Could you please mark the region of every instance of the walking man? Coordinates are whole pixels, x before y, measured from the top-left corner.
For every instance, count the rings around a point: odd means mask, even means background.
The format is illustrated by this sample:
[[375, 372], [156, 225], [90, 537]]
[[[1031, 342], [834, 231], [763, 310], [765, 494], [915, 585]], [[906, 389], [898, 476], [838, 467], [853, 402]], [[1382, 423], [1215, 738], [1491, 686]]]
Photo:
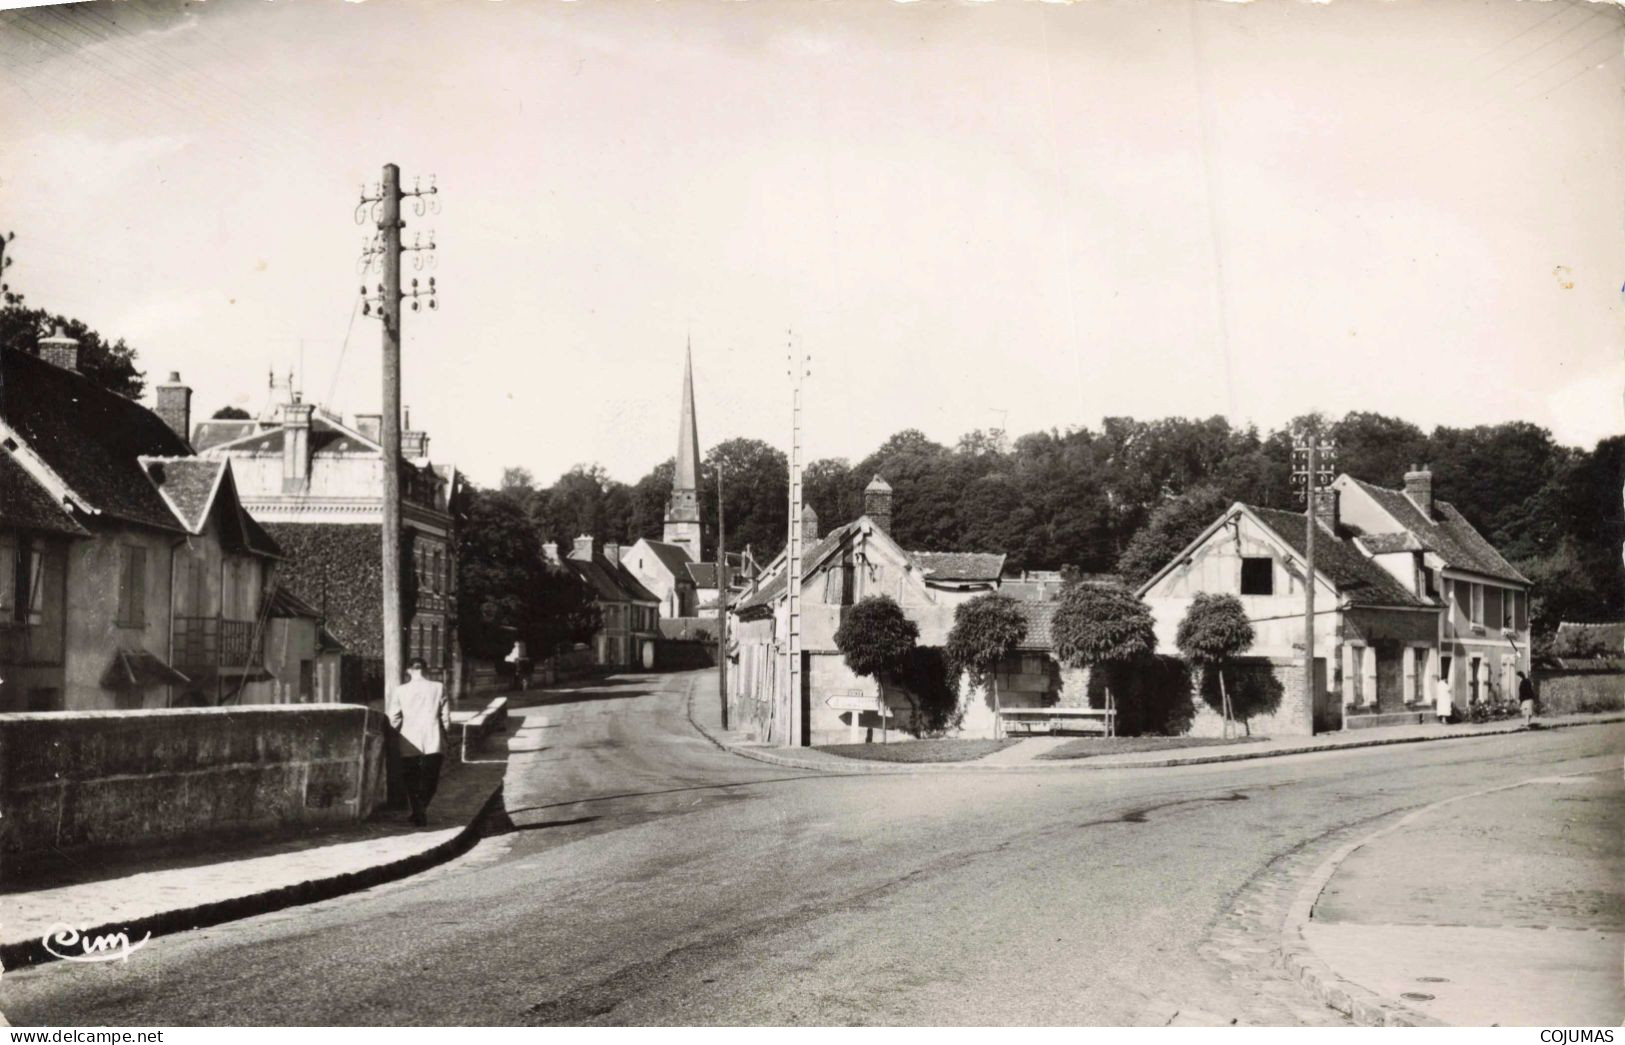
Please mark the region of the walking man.
[[424, 677], [425, 661], [419, 656], [410, 662], [407, 683], [396, 686], [390, 694], [386, 709], [391, 725], [398, 731], [402, 761], [403, 781], [411, 809], [410, 821], [419, 827], [427, 824], [427, 808], [436, 790], [441, 769], [444, 734], [450, 729], [450, 709], [442, 684]]
[[1536, 709], [1537, 701], [1534, 687], [1531, 681], [1523, 671], [1518, 671], [1517, 676], [1520, 680], [1518, 686], [1518, 697], [1522, 714], [1527, 727], [1532, 727]]

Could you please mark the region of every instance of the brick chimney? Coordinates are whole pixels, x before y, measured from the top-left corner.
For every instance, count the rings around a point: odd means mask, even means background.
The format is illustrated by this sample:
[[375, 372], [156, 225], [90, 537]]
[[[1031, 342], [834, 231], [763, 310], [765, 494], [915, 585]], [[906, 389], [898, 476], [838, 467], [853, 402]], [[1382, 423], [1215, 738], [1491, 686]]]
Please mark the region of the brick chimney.
[[311, 448], [310, 443], [311, 421], [314, 408], [312, 404], [304, 403], [296, 393], [294, 399], [282, 407], [283, 439], [283, 491], [289, 493], [305, 492], [309, 485]]
[[76, 339], [65, 335], [62, 328], [58, 326], [52, 336], [39, 338], [38, 343], [39, 357], [50, 364], [67, 370], [78, 371], [79, 343]]
[[591, 535], [581, 535], [574, 539], [572, 551], [570, 557], [575, 560], [582, 561], [589, 561], [593, 560], [594, 540]]
[[561, 564], [561, 560], [559, 554], [559, 548], [557, 542], [549, 541], [543, 543], [542, 550], [544, 557], [550, 564], [557, 565]]
[[603, 555], [612, 563], [619, 563], [621, 559], [621, 547], [619, 543], [614, 541], [606, 541], [603, 546]]
[[374, 442], [381, 443], [381, 428], [382, 414], [356, 414], [355, 419], [355, 429], [362, 435]]
[[1413, 464], [1412, 470], [1404, 475], [1404, 491], [1407, 496], [1422, 512], [1427, 517], [1431, 519], [1433, 515], [1433, 476], [1429, 466], [1425, 464], [1419, 467]]
[[864, 490], [864, 513], [882, 530], [889, 534], [892, 524], [892, 487], [877, 474]]
[[1335, 532], [1340, 527], [1340, 491], [1332, 488], [1322, 488], [1315, 491], [1316, 520], [1330, 530]]
[[809, 547], [820, 539], [819, 526], [819, 519], [816, 512], [810, 504], [804, 504], [801, 520], [801, 534], [804, 547]]
[[190, 402], [194, 390], [182, 383], [178, 371], [171, 371], [166, 382], [157, 386], [155, 390], [155, 411], [162, 420], [185, 441], [190, 441]]

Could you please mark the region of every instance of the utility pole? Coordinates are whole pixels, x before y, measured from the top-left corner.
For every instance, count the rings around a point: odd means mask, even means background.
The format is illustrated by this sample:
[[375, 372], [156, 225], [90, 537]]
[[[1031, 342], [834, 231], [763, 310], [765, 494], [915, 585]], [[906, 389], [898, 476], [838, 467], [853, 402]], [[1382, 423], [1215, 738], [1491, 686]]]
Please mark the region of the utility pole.
[[1293, 450], [1294, 466], [1292, 480], [1306, 504], [1306, 546], [1304, 672], [1304, 694], [1313, 721], [1318, 695], [1315, 683], [1315, 550], [1318, 491], [1331, 483], [1335, 448], [1331, 441], [1322, 443], [1318, 429], [1312, 422], [1300, 436]]
[[810, 375], [810, 357], [804, 354], [798, 357], [792, 352], [788, 357], [792, 391], [792, 433], [789, 463], [789, 519], [786, 550], [788, 691], [789, 711], [785, 746], [799, 746], [805, 739], [806, 725], [802, 717], [802, 649], [801, 626], [802, 548], [801, 516], [803, 505], [802, 474], [802, 391], [804, 378]]
[[420, 291], [417, 278], [412, 279], [410, 292], [402, 292], [401, 263], [403, 251], [414, 253], [414, 267], [420, 269], [435, 249], [432, 232], [426, 245], [416, 238], [411, 246], [402, 248], [402, 199], [413, 199], [417, 215], [438, 211], [437, 192], [432, 176], [429, 187], [402, 192], [398, 165], [385, 164], [381, 180], [369, 194], [364, 188], [355, 213], [357, 224], [364, 224], [370, 215], [378, 233], [364, 245], [359, 265], [363, 273], [381, 266], [382, 283], [377, 284], [375, 297], [369, 297], [367, 287], [362, 285], [363, 314], [377, 313], [382, 329], [382, 411], [381, 434], [383, 454], [382, 559], [384, 698], [403, 681], [403, 642], [406, 624], [402, 619], [401, 580], [401, 364], [400, 360], [402, 306], [408, 299], [416, 312], [423, 297], [431, 309], [437, 308], [434, 277]]
[[0, 236], [0, 304], [9, 303], [10, 287], [3, 281], [5, 272], [13, 263], [13, 259], [5, 255], [7, 245], [15, 239], [15, 234], [12, 230]]
[[727, 653], [728, 605], [729, 588], [727, 572], [725, 519], [723, 492], [723, 472], [719, 462], [717, 473], [717, 509], [718, 527], [717, 550], [717, 578], [719, 591], [718, 606], [718, 646], [719, 694], [721, 705], [721, 723], [724, 730], [729, 728], [728, 662]]

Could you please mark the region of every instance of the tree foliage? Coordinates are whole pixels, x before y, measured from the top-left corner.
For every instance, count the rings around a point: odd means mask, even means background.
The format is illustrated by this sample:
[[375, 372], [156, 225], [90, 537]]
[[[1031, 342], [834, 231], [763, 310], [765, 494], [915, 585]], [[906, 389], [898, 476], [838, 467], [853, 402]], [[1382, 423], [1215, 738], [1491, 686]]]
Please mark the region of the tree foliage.
[[1053, 649], [1058, 658], [1075, 666], [1089, 666], [1130, 661], [1153, 652], [1156, 645], [1153, 615], [1144, 601], [1127, 589], [1104, 584], [1077, 583], [1064, 588], [1051, 625]]
[[882, 680], [896, 680], [906, 674], [919, 637], [918, 626], [905, 615], [900, 606], [888, 596], [867, 596], [848, 609], [833, 638], [848, 667], [857, 675]]
[[228, 405], [218, 409], [210, 416], [214, 419], [229, 420], [249, 420], [251, 416], [247, 411], [235, 406]]
[[1239, 599], [1231, 594], [1198, 593], [1177, 628], [1176, 645], [1184, 656], [1194, 664], [1206, 667], [1223, 667], [1228, 661], [1249, 649], [1255, 638], [1254, 630]]
[[1194, 540], [1234, 502], [1225, 491], [1214, 485], [1202, 484], [1158, 506], [1131, 539], [1118, 561], [1117, 569], [1126, 584], [1136, 587], [1145, 582]]
[[964, 602], [955, 609], [954, 624], [949, 633], [946, 645], [947, 655], [951, 664], [967, 673], [976, 684], [983, 684], [1004, 658], [1008, 656], [1027, 635], [1027, 619], [1014, 599], [995, 593], [987, 593]]
[[0, 345], [37, 355], [39, 338], [50, 336], [58, 329], [79, 341], [79, 371], [97, 384], [128, 398], [140, 398], [145, 388], [145, 374], [136, 368], [136, 350], [121, 339], [109, 341], [81, 320], [22, 305], [19, 295], [8, 295], [8, 304], [0, 309]]

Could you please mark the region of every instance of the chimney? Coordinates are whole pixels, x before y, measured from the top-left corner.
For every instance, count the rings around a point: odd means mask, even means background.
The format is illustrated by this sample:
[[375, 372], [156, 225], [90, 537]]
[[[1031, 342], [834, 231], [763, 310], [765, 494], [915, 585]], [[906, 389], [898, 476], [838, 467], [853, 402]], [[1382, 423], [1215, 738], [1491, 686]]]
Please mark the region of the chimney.
[[162, 420], [184, 440], [190, 440], [190, 404], [192, 389], [181, 382], [179, 373], [172, 370], [166, 382], [157, 386], [155, 392], [155, 411]]
[[804, 547], [809, 547], [820, 539], [818, 514], [810, 504], [804, 504], [801, 520], [801, 534]]
[[864, 513], [883, 531], [890, 533], [892, 522], [892, 487], [877, 474], [864, 490]]
[[612, 541], [606, 541], [603, 546], [603, 555], [612, 563], [619, 563], [621, 559], [621, 548], [618, 542]]
[[544, 557], [550, 564], [557, 565], [561, 564], [557, 542], [549, 541], [543, 543], [542, 550]]
[[401, 433], [401, 443], [402, 455], [409, 459], [420, 459], [428, 456], [428, 436], [425, 431], [417, 430], [406, 430]]
[[594, 539], [589, 535], [581, 535], [574, 539], [572, 552], [570, 556], [573, 560], [584, 561], [591, 561], [593, 557], [594, 545]]
[[1333, 488], [1320, 488], [1314, 492], [1317, 521], [1333, 532], [1340, 527], [1340, 491]]
[[314, 408], [312, 404], [303, 403], [296, 394], [293, 400], [282, 407], [283, 439], [283, 491], [289, 493], [300, 493], [308, 490], [311, 452], [310, 442], [311, 420]]
[[375, 443], [381, 442], [381, 428], [382, 414], [357, 414], [355, 418], [355, 428], [359, 433]]
[[1433, 516], [1433, 476], [1429, 466], [1425, 464], [1419, 468], [1413, 464], [1412, 470], [1404, 475], [1404, 491], [1407, 496], [1422, 512], [1430, 520]]
[[53, 336], [40, 338], [38, 342], [39, 358], [53, 365], [66, 370], [78, 371], [79, 342], [74, 338], [66, 336], [59, 324]]

